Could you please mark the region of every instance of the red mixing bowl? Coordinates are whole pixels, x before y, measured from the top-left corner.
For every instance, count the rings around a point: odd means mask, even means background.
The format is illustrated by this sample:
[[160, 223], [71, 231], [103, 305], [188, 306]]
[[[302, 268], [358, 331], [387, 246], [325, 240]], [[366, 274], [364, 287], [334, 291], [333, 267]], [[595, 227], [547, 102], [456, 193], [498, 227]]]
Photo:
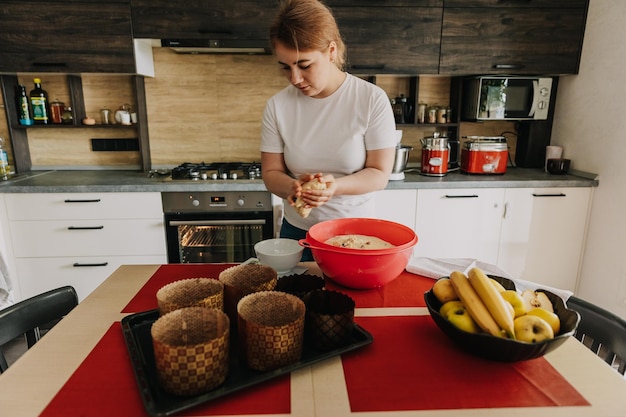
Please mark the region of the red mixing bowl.
[[[385, 220], [365, 218], [345, 218], [321, 222], [310, 228], [305, 239], [299, 241], [300, 245], [310, 248], [314, 259], [326, 277], [343, 286], [355, 289], [368, 289], [383, 286], [397, 278], [405, 268], [408, 262], [418, 238], [413, 230], [401, 224]], [[329, 245], [325, 243], [331, 237], [347, 234], [354, 234], [378, 237], [395, 246], [391, 248], [371, 250], [345, 248]]]

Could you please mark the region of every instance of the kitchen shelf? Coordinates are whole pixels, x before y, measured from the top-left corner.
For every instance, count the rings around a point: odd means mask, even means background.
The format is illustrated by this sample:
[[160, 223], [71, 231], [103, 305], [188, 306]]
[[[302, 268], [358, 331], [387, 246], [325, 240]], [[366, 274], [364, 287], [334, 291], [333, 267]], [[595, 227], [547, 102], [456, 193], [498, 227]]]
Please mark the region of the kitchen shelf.
[[57, 124], [24, 126], [16, 123], [18, 111], [14, 94], [15, 88], [19, 83], [17, 74], [0, 75], [0, 87], [5, 105], [6, 118], [10, 121], [8, 127], [13, 155], [13, 164], [17, 174], [28, 171], [32, 168], [32, 164], [27, 133], [29, 129], [73, 129], [77, 128], [84, 129], [136, 129], [139, 142], [139, 149], [142, 171], [147, 172], [151, 167], [147, 112], [144, 77], [140, 75], [133, 75], [134, 87], [136, 100], [138, 123], [130, 126], [117, 124], [111, 125], [82, 125], [82, 119], [86, 117], [86, 111], [83, 90], [82, 78], [77, 75], [66, 75], [68, 84], [73, 117], [73, 124]]

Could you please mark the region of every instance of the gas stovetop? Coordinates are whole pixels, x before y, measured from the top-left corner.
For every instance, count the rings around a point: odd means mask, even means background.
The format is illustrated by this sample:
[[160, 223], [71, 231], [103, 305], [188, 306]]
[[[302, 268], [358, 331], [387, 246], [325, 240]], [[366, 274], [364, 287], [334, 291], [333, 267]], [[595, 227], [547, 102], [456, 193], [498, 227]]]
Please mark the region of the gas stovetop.
[[240, 162], [192, 163], [186, 162], [176, 167], [171, 170], [171, 178], [173, 181], [180, 180], [208, 181], [217, 180], [234, 180], [247, 179], [249, 180], [261, 178], [261, 164], [256, 162]]

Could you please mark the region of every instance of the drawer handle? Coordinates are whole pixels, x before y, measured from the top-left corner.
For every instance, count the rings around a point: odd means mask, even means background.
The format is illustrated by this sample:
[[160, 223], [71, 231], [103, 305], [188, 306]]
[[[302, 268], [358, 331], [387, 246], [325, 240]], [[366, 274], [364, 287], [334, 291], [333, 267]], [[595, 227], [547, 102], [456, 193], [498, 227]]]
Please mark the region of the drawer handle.
[[100, 226], [88, 226], [82, 227], [70, 226], [66, 229], [71, 230], [100, 230], [104, 228], [104, 226], [102, 225]]
[[532, 195], [535, 197], [566, 197], [566, 194], [562, 193], [546, 194], [541, 194], [533, 193]]
[[103, 262], [101, 263], [75, 263], [74, 262], [73, 267], [103, 267], [108, 265], [108, 262]]
[[471, 194], [473, 195], [445, 195], [445, 198], [451, 198], [449, 199], [458, 198], [478, 198], [479, 196], [475, 194]]
[[92, 203], [99, 202], [102, 200], [100, 199], [77, 199], [79, 200], [71, 199], [67, 199], [63, 201], [66, 203]]

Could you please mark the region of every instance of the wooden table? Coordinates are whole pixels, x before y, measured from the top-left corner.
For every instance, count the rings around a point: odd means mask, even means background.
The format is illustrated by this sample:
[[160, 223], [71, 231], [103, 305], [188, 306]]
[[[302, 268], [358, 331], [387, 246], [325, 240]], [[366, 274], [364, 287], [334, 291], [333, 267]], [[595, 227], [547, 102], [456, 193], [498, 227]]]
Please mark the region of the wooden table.
[[[544, 358], [589, 404], [572, 406], [557, 406], [413, 410], [357, 412], [352, 411], [341, 357], [335, 357], [312, 366], [293, 372], [290, 378], [290, 413], [275, 414], [281, 416], [331, 417], [354, 416], [459, 416], [561, 416], [565, 417], [626, 416], [626, 381], [575, 339], [571, 339]], [[0, 377], [0, 415], [10, 417], [39, 416], [73, 375], [111, 326], [127, 315], [121, 311], [161, 265], [129, 265], [120, 267], [107, 280]], [[407, 307], [357, 308], [357, 320], [380, 316], [397, 317], [408, 317], [429, 315], [425, 307]], [[320, 273], [315, 264], [305, 264], [311, 273]], [[65, 413], [63, 417], [75, 417]], [[416, 382], [421, 375], [415, 375]]]

